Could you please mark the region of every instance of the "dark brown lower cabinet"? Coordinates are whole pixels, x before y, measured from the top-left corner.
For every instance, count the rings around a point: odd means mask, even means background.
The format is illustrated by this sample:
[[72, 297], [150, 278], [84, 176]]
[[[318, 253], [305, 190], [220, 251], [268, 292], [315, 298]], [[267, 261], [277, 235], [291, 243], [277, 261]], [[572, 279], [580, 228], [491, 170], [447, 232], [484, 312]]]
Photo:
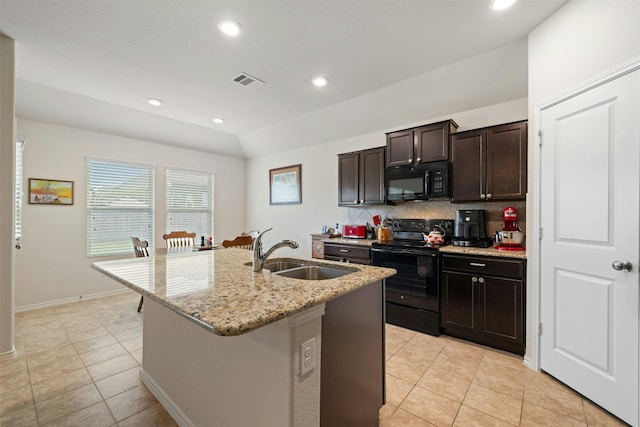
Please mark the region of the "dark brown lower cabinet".
[[324, 259], [328, 260], [345, 262], [368, 265], [370, 264], [370, 246], [354, 245], [324, 242]]
[[525, 353], [525, 260], [449, 255], [443, 255], [442, 286], [442, 318], [441, 325], [444, 333], [521, 355]]

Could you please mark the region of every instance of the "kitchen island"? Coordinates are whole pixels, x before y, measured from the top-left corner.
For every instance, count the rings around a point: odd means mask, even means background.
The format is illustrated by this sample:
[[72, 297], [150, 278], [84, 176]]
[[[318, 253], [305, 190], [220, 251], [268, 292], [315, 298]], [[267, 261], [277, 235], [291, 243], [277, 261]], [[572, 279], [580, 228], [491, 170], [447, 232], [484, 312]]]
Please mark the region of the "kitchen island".
[[384, 401], [384, 279], [394, 274], [394, 270], [375, 267], [305, 260], [306, 264], [350, 270], [348, 275], [325, 280], [305, 280], [279, 276], [268, 271], [252, 272], [250, 250], [226, 249], [216, 251], [171, 254], [93, 263], [93, 267], [145, 296], [144, 317], [142, 380], [163, 404], [179, 424], [185, 426], [274, 426], [377, 425], [378, 411]]

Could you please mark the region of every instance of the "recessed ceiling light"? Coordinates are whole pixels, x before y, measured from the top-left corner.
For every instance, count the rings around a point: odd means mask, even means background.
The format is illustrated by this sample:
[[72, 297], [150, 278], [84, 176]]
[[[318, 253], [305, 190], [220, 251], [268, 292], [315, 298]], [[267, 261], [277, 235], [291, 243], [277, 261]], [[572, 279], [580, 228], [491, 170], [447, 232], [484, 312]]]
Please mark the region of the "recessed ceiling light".
[[218, 28], [225, 34], [231, 36], [236, 36], [240, 33], [241, 29], [241, 27], [237, 22], [229, 20], [223, 20], [218, 23]]
[[159, 106], [163, 105], [163, 102], [161, 100], [154, 98], [148, 98], [148, 103], [154, 106]]
[[220, 124], [224, 123], [224, 119], [222, 118], [213, 118], [212, 121], [218, 124]]
[[515, 0], [491, 0], [490, 4], [490, 8], [497, 11], [506, 9], [512, 5], [517, 1]]
[[318, 87], [322, 87], [327, 85], [328, 81], [325, 77], [319, 76], [314, 78], [313, 77], [312, 82], [313, 84]]

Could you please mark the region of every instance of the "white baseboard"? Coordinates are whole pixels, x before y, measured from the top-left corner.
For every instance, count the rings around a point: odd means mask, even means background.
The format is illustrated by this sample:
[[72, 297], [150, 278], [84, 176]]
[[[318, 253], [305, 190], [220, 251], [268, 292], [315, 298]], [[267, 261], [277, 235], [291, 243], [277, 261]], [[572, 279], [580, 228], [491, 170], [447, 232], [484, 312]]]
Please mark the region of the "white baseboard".
[[523, 364], [529, 368], [533, 370], [535, 370], [533, 366], [533, 363], [531, 359], [527, 357], [526, 356], [523, 360]]
[[175, 404], [164, 392], [160, 386], [140, 367], [140, 379], [169, 413], [179, 426], [184, 427], [196, 427], [189, 419]]
[[0, 358], [6, 358], [4, 357], [14, 356], [16, 352], [15, 346], [11, 345], [12, 349], [8, 351], [0, 353]]
[[108, 291], [85, 295], [81, 295], [76, 297], [62, 299], [44, 302], [42, 303], [32, 304], [20, 306], [14, 308], [14, 313], [27, 311], [51, 307], [87, 300], [96, 299], [108, 296], [110, 296], [132, 292], [130, 289], [125, 288], [117, 290]]

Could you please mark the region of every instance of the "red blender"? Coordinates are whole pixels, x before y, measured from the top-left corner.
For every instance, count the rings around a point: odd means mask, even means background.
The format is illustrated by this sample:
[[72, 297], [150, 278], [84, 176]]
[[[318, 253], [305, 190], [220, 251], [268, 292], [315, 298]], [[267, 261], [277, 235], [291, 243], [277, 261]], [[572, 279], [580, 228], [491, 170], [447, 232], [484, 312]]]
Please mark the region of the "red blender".
[[495, 248], [499, 250], [523, 251], [526, 249], [523, 245], [525, 239], [524, 232], [520, 231], [518, 223], [518, 213], [516, 207], [506, 207], [503, 211], [504, 226], [502, 231], [496, 232], [499, 243]]

